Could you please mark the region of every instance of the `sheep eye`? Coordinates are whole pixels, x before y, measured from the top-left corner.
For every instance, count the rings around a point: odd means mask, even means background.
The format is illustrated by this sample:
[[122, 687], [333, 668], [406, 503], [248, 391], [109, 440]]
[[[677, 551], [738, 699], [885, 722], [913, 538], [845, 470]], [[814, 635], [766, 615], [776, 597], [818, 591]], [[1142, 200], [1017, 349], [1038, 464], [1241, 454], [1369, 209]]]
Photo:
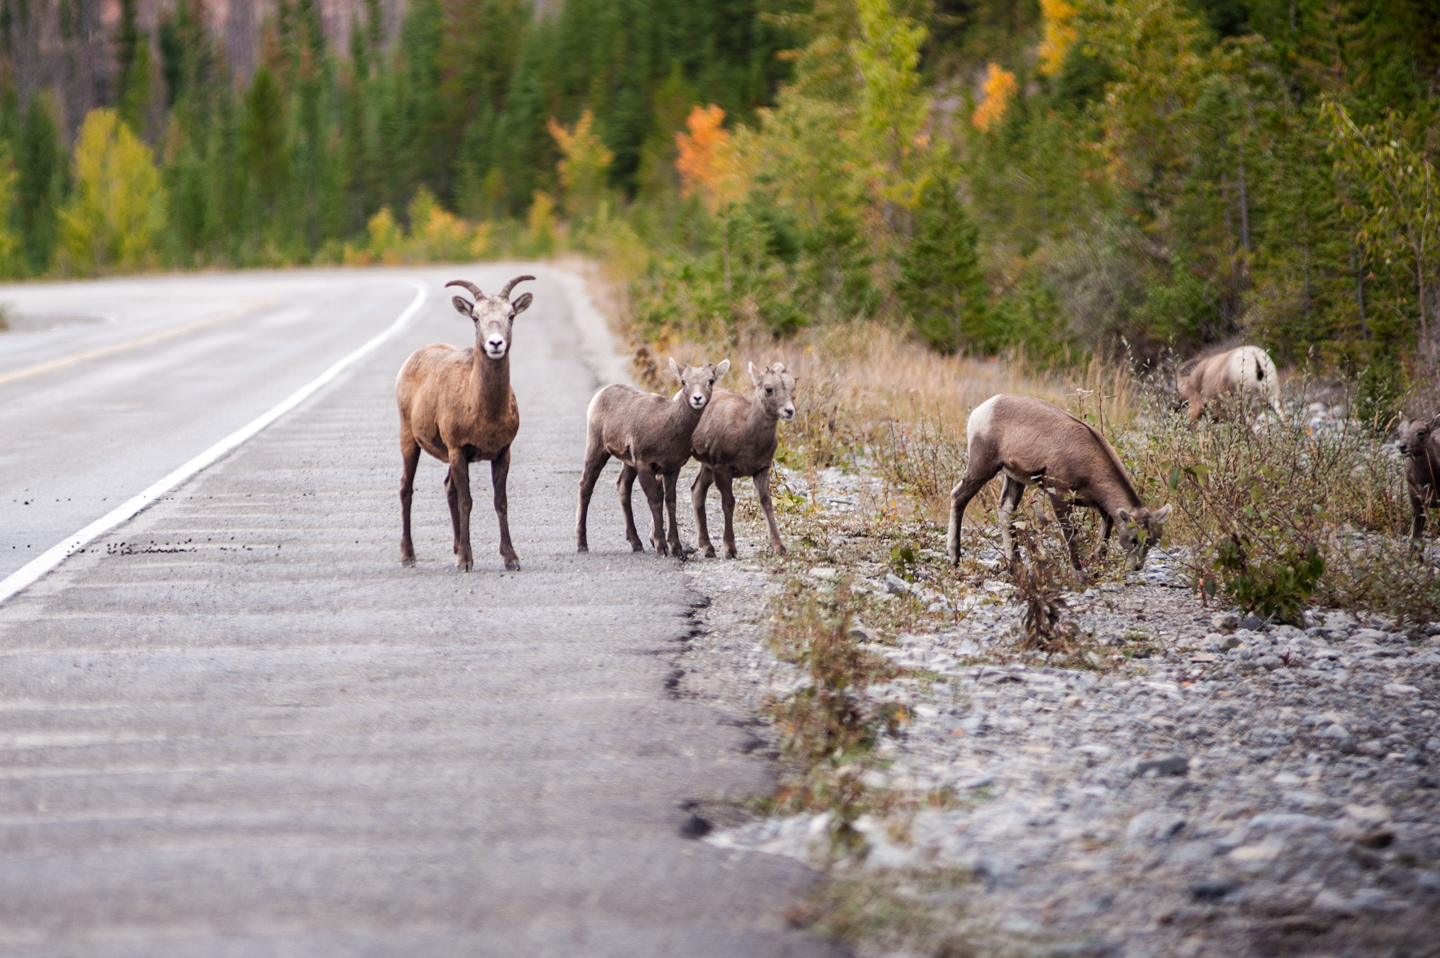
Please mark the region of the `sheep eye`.
[[765, 388], [766, 394], [772, 394], [773, 392], [773, 388], [768, 386]]

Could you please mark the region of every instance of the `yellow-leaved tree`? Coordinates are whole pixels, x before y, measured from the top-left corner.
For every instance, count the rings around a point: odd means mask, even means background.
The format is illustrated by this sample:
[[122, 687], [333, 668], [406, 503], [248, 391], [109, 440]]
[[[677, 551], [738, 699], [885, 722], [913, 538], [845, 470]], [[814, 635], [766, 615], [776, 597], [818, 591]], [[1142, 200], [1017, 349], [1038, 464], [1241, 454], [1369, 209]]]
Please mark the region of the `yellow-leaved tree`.
[[1074, 22], [1078, 14], [1077, 8], [1065, 0], [1040, 0], [1044, 33], [1038, 52], [1040, 60], [1038, 70], [1042, 75], [1053, 76], [1058, 73], [1070, 49], [1078, 39], [1079, 34]]
[[709, 106], [695, 105], [685, 122], [688, 132], [676, 132], [677, 158], [675, 164], [682, 180], [682, 196], [687, 198], [698, 195], [713, 215], [725, 205], [743, 198], [744, 184], [732, 146], [730, 134], [723, 128], [724, 110], [713, 104]]
[[615, 157], [593, 129], [594, 117], [588, 108], [570, 130], [566, 129], [552, 117], [547, 121], [548, 129], [564, 157], [556, 164], [563, 191], [565, 210], [571, 216], [583, 215], [592, 212], [604, 196], [608, 168]]
[[164, 222], [164, 206], [159, 177], [150, 149], [131, 132], [112, 109], [91, 110], [82, 126], [73, 153], [74, 192], [59, 215], [62, 252], [71, 271], [84, 273], [140, 268], [154, 262], [155, 244]]
[[984, 98], [972, 115], [972, 122], [975, 127], [983, 132], [987, 132], [1004, 120], [1010, 102], [1019, 87], [1014, 74], [994, 63], [989, 63], [987, 70], [987, 76], [982, 88]]

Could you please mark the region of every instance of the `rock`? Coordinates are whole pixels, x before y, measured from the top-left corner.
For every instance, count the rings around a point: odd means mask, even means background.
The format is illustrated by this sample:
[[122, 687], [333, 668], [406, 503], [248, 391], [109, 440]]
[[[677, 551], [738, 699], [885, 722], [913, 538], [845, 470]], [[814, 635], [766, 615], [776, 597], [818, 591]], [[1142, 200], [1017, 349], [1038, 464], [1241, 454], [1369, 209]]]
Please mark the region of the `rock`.
[[1182, 830], [1186, 824], [1186, 817], [1175, 812], [1162, 810], [1142, 812], [1131, 819], [1126, 831], [1126, 841], [1133, 843], [1158, 842], [1168, 841]]
[[1241, 643], [1240, 639], [1233, 635], [1223, 638], [1220, 644], [1220, 651], [1228, 651], [1239, 647]]
[[893, 573], [887, 573], [884, 580], [884, 584], [886, 592], [893, 595], [901, 595], [908, 594], [914, 589], [912, 585]]
[[1418, 694], [1420, 690], [1417, 687], [1398, 683], [1387, 683], [1381, 688], [1385, 694], [1399, 696], [1406, 696]]
[[1239, 883], [1230, 879], [1193, 882], [1188, 889], [1190, 894], [1195, 900], [1200, 902], [1211, 903], [1220, 901], [1234, 892], [1240, 887]]
[[1357, 738], [1343, 726], [1337, 723], [1333, 723], [1320, 732], [1318, 738], [1333, 741], [1342, 752], [1349, 753], [1356, 751]]
[[1263, 654], [1256, 661], [1257, 665], [1268, 670], [1273, 670], [1286, 665], [1285, 661], [1278, 656], [1271, 654]]
[[1220, 613], [1211, 617], [1211, 624], [1214, 629], [1221, 632], [1230, 632], [1239, 627], [1241, 621], [1239, 615], [1233, 613]]
[[1228, 857], [1238, 863], [1258, 863], [1272, 861], [1279, 856], [1284, 849], [1283, 843], [1277, 840], [1269, 840], [1262, 843], [1243, 845], [1230, 851]]
[[1140, 776], [1152, 775], [1157, 777], [1162, 776], [1184, 776], [1188, 774], [1189, 768], [1189, 759], [1184, 756], [1172, 756], [1165, 758], [1143, 761], [1137, 765], [1136, 774]]
[[837, 570], [829, 567], [816, 567], [809, 570], [809, 575], [814, 578], [821, 579], [834, 579], [837, 575]]
[[1239, 624], [1241, 628], [1253, 631], [1260, 631], [1266, 627], [1266, 621], [1252, 614], [1248, 614], [1241, 618]]

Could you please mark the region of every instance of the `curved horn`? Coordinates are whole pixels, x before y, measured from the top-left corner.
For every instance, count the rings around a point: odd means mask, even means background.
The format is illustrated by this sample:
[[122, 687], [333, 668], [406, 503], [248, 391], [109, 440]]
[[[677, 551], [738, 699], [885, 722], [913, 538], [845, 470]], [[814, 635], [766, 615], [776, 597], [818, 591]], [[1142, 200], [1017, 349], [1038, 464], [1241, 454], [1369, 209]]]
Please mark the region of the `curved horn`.
[[510, 293], [517, 284], [524, 281], [533, 281], [536, 277], [528, 275], [523, 275], [513, 279], [507, 283], [499, 294], [499, 298], [508, 299]]
[[478, 286], [466, 280], [453, 280], [445, 284], [446, 287], [457, 286], [467, 289], [477, 300], [482, 298], [483, 294]]

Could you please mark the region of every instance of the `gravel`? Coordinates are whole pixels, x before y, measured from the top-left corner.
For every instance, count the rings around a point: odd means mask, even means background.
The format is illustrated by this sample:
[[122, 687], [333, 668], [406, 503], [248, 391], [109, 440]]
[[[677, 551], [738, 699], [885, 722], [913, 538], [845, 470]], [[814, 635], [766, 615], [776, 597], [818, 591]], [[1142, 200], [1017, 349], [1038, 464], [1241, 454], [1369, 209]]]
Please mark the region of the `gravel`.
[[[1402, 633], [1388, 621], [1337, 611], [1310, 610], [1303, 629], [1204, 607], [1191, 590], [1174, 587], [1168, 556], [1156, 549], [1143, 573], [1066, 598], [1092, 645], [1092, 669], [1057, 668], [1016, 655], [1019, 608], [1006, 602], [1008, 582], [989, 580], [965, 596], [888, 575], [857, 585], [892, 601], [955, 605], [954, 625], [883, 640], [862, 624], [851, 633], [867, 648], [922, 674], [869, 688], [871, 699], [904, 703], [909, 721], [898, 736], [884, 739], [863, 781], [891, 812], [863, 816], [854, 826], [866, 837], [866, 851], [838, 867], [880, 878], [955, 869], [975, 879], [961, 905], [934, 905], [962, 927], [1003, 934], [1008, 946], [1034, 945], [1036, 952], [1117, 955], [1437, 955], [1440, 944], [1440, 622]], [[736, 823], [704, 838], [722, 847], [756, 849], [823, 864], [831, 853], [826, 814]], [[752, 704], [793, 687], [795, 676], [760, 650], [763, 628], [756, 613], [746, 637], [754, 657], [743, 681]], [[751, 603], [769, 587], [760, 570], [708, 562], [691, 564], [699, 591], [750, 575]], [[827, 588], [834, 572], [826, 566], [815, 587]]]

